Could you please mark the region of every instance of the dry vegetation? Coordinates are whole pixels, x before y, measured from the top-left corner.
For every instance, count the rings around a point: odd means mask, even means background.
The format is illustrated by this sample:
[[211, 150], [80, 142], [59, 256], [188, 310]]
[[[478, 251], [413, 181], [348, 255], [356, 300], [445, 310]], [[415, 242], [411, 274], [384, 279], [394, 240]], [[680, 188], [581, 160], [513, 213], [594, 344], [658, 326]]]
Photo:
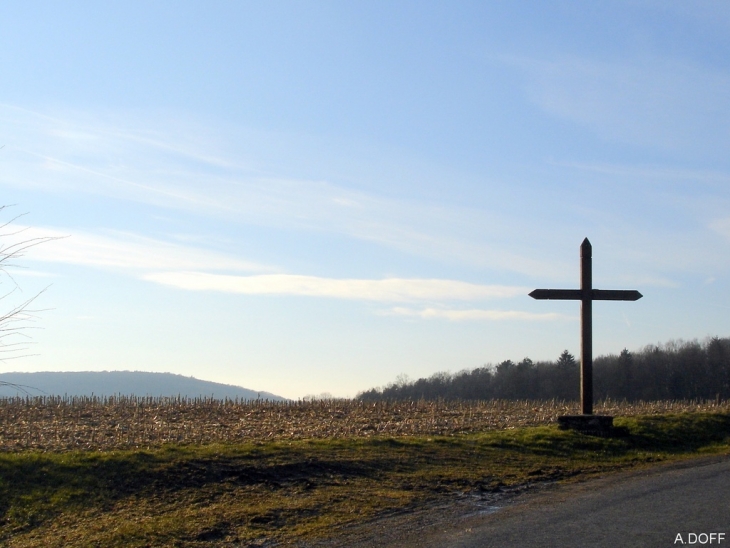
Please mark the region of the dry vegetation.
[[[559, 415], [578, 413], [578, 403], [558, 401], [481, 401], [473, 402], [445, 401], [381, 402], [371, 403], [349, 400], [331, 400], [306, 402], [230, 401], [195, 399], [118, 397], [112, 398], [87, 398], [28, 397], [24, 398], [0, 399], [0, 451], [27, 451], [103, 450], [158, 447], [165, 444], [197, 444], [305, 439], [362, 438], [377, 436], [412, 436], [449, 435], [554, 423]], [[603, 401], [595, 405], [595, 413], [622, 416], [654, 415], [687, 412], [730, 412], [730, 401], [671, 401], [634, 403]]]
[[622, 470], [701, 455], [726, 454], [730, 448], [730, 405], [705, 402], [598, 406], [599, 412], [646, 415], [615, 419], [626, 435], [602, 438], [559, 429], [554, 425], [520, 428], [515, 426], [550, 422], [559, 414], [577, 410], [558, 402], [393, 402], [373, 404], [349, 401], [328, 401], [286, 404], [133, 399], [95, 400], [23, 399], [0, 402], [0, 436], [5, 449], [0, 455], [0, 546], [62, 548], [72, 546], [121, 548], [157, 546], [202, 547], [331, 545], [352, 546], [351, 538], [363, 538], [371, 545], [382, 545], [383, 522], [372, 521], [424, 508], [438, 509], [439, 516], [456, 501], [462, 506], [453, 516], [482, 510], [507, 494], [558, 481], [575, 481]]

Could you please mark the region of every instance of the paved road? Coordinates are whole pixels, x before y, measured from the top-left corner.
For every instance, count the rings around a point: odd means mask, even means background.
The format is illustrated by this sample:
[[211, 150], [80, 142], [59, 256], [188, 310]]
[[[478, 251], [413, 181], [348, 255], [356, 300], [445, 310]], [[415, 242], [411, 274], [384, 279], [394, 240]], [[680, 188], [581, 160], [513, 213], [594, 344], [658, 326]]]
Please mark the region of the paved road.
[[[525, 494], [482, 502], [481, 510], [472, 502], [456, 501], [404, 515], [384, 519], [347, 531], [317, 546], [332, 548], [530, 548], [569, 547], [583, 548], [644, 547], [659, 548], [683, 546], [698, 548], [730, 547], [730, 456], [704, 458], [618, 474], [573, 485], [556, 485]], [[724, 538], [710, 537], [710, 533], [723, 533]]]
[[489, 514], [468, 519], [455, 531], [419, 544], [424, 547], [475, 548], [500, 547], [652, 547], [693, 546], [730, 546], [730, 458], [717, 462], [700, 461], [699, 465], [665, 468], [644, 473], [592, 482], [540, 495]]

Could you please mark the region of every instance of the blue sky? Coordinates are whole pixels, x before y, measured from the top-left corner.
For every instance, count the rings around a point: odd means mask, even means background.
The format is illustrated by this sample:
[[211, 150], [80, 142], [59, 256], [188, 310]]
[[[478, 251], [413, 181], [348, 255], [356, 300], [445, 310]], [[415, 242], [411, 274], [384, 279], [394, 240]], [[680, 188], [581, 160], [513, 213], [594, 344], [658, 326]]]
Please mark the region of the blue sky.
[[[594, 354], [614, 353], [668, 340], [730, 336], [730, 6], [723, 2], [127, 2], [24, 2], [4, 7], [0, 28], [0, 181], [6, 218], [28, 211], [15, 225], [31, 227], [22, 236], [66, 236], [30, 250], [11, 272], [19, 288], [3, 301], [8, 306], [44, 289], [30, 357], [1, 363], [5, 371], [124, 370], [167, 371], [297, 397], [325, 392], [342, 397], [391, 382], [401, 373], [413, 378], [513, 359], [555, 359], [565, 348], [578, 354], [578, 303], [532, 301], [526, 294], [536, 287], [578, 287], [578, 245], [588, 236], [594, 246], [594, 287], [639, 290], [645, 297], [636, 303], [597, 303], [594, 307]], [[6, 292], [16, 287], [10, 278], [2, 279]]]

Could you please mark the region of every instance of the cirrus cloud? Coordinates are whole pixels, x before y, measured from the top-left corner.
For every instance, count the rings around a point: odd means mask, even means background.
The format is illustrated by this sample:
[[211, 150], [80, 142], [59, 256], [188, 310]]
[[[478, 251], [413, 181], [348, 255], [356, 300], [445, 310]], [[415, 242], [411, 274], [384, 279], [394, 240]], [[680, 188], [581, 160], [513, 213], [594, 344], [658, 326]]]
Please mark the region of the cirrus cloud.
[[38, 238], [50, 238], [52, 242], [46, 245], [34, 247], [28, 258], [34, 261], [73, 264], [106, 269], [141, 270], [164, 269], [168, 270], [200, 268], [202, 264], [205, 268], [221, 270], [272, 271], [272, 267], [203, 248], [178, 244], [125, 232], [107, 231], [103, 234], [75, 230], [46, 227], [37, 228], [17, 227], [18, 239]]
[[340, 279], [288, 274], [273, 274], [246, 276], [215, 274], [211, 273], [183, 271], [184, 272], [157, 272], [144, 275], [143, 279], [161, 284], [194, 291], [211, 291], [255, 295], [294, 295], [377, 301], [414, 301], [473, 300], [499, 298], [506, 298], [527, 294], [527, 288], [517, 286], [483, 285], [454, 280], [434, 279], [415, 279], [393, 278], [376, 280], [370, 279]]
[[521, 311], [507, 310], [472, 309], [463, 310], [459, 309], [448, 309], [426, 308], [420, 310], [401, 307], [395, 307], [382, 313], [385, 315], [404, 316], [426, 319], [445, 319], [451, 321], [488, 320], [494, 321], [503, 320], [553, 321], [554, 320], [569, 319], [567, 316], [555, 313], [533, 313]]

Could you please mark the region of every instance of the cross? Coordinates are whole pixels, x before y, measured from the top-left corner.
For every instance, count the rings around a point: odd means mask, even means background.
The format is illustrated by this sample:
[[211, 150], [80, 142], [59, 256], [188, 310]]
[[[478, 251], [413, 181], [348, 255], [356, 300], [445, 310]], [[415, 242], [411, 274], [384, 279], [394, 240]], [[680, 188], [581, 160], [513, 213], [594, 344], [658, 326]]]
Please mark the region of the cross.
[[635, 290], [600, 290], [592, 288], [592, 246], [586, 237], [580, 246], [580, 274], [581, 278], [580, 289], [536, 289], [528, 295], [535, 299], [566, 300], [581, 300], [581, 406], [583, 415], [593, 415], [592, 347], [592, 301], [597, 300], [626, 301], [635, 301], [642, 298], [642, 294]]

